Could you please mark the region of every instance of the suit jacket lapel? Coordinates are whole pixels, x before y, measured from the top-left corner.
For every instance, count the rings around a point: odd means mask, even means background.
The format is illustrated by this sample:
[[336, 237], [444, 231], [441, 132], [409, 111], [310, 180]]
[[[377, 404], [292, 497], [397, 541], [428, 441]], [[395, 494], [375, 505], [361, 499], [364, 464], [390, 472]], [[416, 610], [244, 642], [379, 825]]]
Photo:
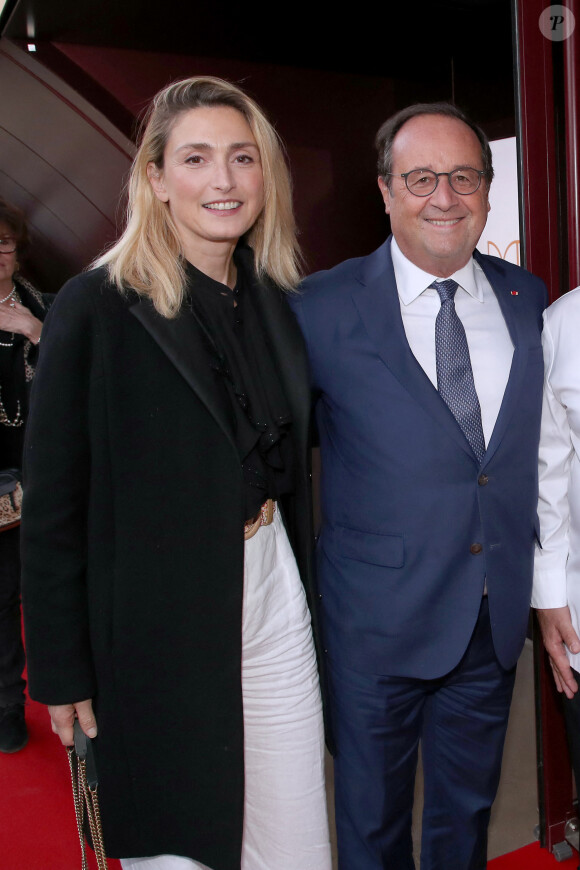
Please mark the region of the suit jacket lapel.
[[390, 238], [376, 251], [364, 260], [359, 278], [360, 286], [353, 293], [353, 300], [368, 333], [381, 359], [405, 389], [417, 401], [476, 463], [477, 459], [453, 415], [410, 350], [403, 325], [393, 266], [390, 251]]
[[488, 461], [496, 451], [507, 428], [516, 404], [516, 398], [523, 385], [526, 372], [528, 346], [522, 339], [520, 328], [520, 322], [516, 316], [516, 310], [511, 292], [511, 288], [507, 286], [504, 274], [495, 261], [483, 257], [477, 250], [473, 255], [482, 268], [497, 298], [514, 346], [514, 350], [510, 373], [496, 422], [492, 434], [485, 457], [484, 462]]
[[226, 406], [216, 388], [214, 376], [210, 368], [203, 344], [197, 330], [197, 325], [193, 317], [179, 316], [173, 319], [167, 319], [158, 314], [149, 300], [142, 298], [130, 307], [130, 311], [137, 318], [206, 407], [220, 426], [234, 449], [238, 452]]

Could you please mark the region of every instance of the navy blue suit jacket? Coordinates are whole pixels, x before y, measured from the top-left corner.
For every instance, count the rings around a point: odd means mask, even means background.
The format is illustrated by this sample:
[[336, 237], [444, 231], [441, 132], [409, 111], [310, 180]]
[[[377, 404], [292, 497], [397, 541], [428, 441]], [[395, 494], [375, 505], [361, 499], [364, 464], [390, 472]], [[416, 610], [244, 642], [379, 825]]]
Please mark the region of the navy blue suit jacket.
[[369, 257], [351, 260], [306, 279], [301, 294], [291, 301], [307, 342], [321, 446], [323, 526], [318, 546], [320, 609], [324, 648], [336, 662], [367, 673], [426, 678], [440, 677], [458, 664], [471, 638], [487, 581], [494, 644], [500, 663], [508, 669], [516, 663], [525, 637], [529, 610], [534, 539], [537, 533], [537, 458], [543, 375], [540, 317], [548, 299], [543, 281], [507, 261], [474, 253], [498, 298], [514, 347], [512, 366], [501, 409], [481, 467], [457, 423], [409, 348], [403, 325], [388, 240]]

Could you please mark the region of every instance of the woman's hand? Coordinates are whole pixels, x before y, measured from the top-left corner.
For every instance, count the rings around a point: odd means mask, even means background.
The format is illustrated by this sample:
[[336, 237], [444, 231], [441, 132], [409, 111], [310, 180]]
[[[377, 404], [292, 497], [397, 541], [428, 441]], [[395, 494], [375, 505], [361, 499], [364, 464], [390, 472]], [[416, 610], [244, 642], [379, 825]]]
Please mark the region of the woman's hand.
[[34, 344], [39, 344], [42, 328], [42, 322], [35, 317], [27, 307], [18, 302], [14, 302], [14, 305], [5, 303], [0, 306], [0, 330], [21, 334], [27, 338]]
[[92, 700], [88, 699], [72, 704], [48, 706], [48, 710], [51, 718], [53, 732], [58, 735], [64, 746], [70, 746], [74, 744], [73, 731], [74, 722], [77, 717], [81, 728], [89, 738], [97, 737], [97, 728], [92, 706]]

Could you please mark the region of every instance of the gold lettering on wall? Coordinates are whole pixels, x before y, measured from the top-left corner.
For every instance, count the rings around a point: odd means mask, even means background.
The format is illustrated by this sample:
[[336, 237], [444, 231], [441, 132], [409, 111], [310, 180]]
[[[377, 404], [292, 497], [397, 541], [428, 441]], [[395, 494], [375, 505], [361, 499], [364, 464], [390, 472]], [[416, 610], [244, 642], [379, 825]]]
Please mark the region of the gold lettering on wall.
[[[505, 249], [504, 253], [502, 255], [500, 248], [493, 242], [489, 241], [487, 242], [488, 250], [488, 254], [512, 262], [519, 266], [520, 264], [520, 240], [516, 239], [509, 243]], [[511, 253], [509, 249], [513, 249]], [[510, 252], [510, 256], [508, 256], [508, 252]]]

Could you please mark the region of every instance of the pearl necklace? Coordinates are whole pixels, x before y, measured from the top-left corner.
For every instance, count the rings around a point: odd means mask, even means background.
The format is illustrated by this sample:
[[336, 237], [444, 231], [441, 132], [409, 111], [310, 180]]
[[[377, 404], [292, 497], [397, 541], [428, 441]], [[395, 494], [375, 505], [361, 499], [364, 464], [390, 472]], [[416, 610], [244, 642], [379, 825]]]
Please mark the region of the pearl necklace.
[[[16, 292], [16, 286], [13, 284], [12, 290], [7, 296], [0, 300], [0, 304], [5, 303], [13, 297]], [[11, 340], [8, 342], [4, 342], [0, 341], [0, 347], [12, 347], [14, 343], [14, 339], [15, 335], [13, 331], [11, 335]], [[13, 300], [10, 307], [14, 307], [14, 302]]]
[[[17, 428], [22, 426], [24, 421], [22, 420], [20, 400], [17, 400], [17, 406], [16, 415], [12, 421], [8, 416], [5, 407], [2, 401], [1, 390], [0, 392], [0, 424], [12, 428]], [[0, 304], [4, 303], [13, 297], [16, 292], [16, 287], [14, 284], [11, 291], [7, 296], [0, 300]], [[14, 333], [12, 333], [10, 342], [0, 342], [0, 346], [7, 347], [13, 346], [14, 338]], [[12, 306], [15, 304], [12, 301]]]
[[1, 304], [7, 301], [15, 294], [16, 290], [16, 288], [14, 284], [13, 284], [11, 292], [5, 297], [2, 299], [0, 299], [0, 304]]
[[16, 415], [13, 420], [10, 420], [8, 416], [4, 405], [2, 401], [1, 390], [0, 391], [0, 424], [4, 425], [11, 428], [17, 428], [22, 426], [24, 422], [21, 413], [21, 407], [20, 400], [17, 400], [17, 408]]

